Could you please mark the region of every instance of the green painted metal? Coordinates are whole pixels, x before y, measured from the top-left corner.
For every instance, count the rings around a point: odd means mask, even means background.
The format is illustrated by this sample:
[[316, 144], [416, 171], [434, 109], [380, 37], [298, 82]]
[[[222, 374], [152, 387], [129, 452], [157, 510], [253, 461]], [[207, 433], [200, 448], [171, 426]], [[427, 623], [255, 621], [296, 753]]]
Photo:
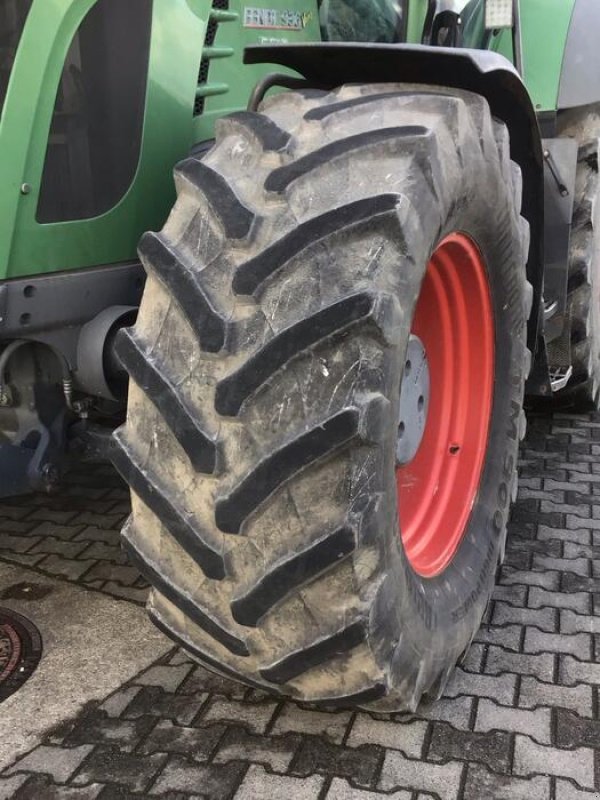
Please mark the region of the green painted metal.
[[[562, 62], [570, 23], [576, 0], [520, 0], [524, 63], [524, 80], [537, 110], [541, 112], [556, 110]], [[409, 0], [408, 41], [412, 43], [420, 43], [427, 6], [427, 0]], [[506, 29], [493, 38], [491, 48], [513, 61], [512, 32]], [[466, 46], [481, 47], [481, 42], [465, 42]]]
[[409, 0], [408, 7], [407, 42], [414, 44], [421, 44], [427, 9], [427, 0]]
[[[142, 231], [161, 228], [174, 200], [172, 166], [187, 155], [193, 143], [213, 137], [214, 121], [225, 113], [245, 107], [252, 86], [270, 67], [242, 68], [241, 62], [244, 44], [269, 40], [307, 41], [319, 38], [315, 0], [302, 0], [301, 9], [306, 9], [301, 28], [287, 31], [245, 28], [239, 11], [212, 11], [210, 0], [153, 0], [152, 37], [142, 147], [136, 175], [128, 191], [112, 209], [96, 218], [52, 224], [40, 224], [35, 220], [48, 136], [57, 89], [68, 48], [84, 17], [96, 0], [34, 0], [16, 57], [0, 125], [0, 279], [113, 263], [133, 258]], [[209, 17], [220, 23], [210, 58], [210, 83], [198, 87], [198, 74]], [[298, 0], [269, 0], [269, 8], [298, 10]], [[206, 97], [205, 113], [194, 119], [193, 108], [198, 96]], [[241, 8], [241, 0], [232, 0], [231, 7]]]
[[576, 0], [521, 0], [524, 79], [536, 109], [540, 111], [554, 111], [557, 105], [562, 64], [569, 27]]
[[[554, 111], [557, 106], [562, 64], [570, 24], [576, 0], [521, 0], [521, 14], [524, 80], [537, 112]], [[512, 33], [508, 29], [495, 36], [491, 48], [513, 61]]]
[[[153, 0], [153, 23], [142, 147], [137, 171], [130, 187], [115, 207], [99, 217], [85, 220], [41, 225], [35, 219], [50, 123], [64, 60], [75, 32], [96, 0], [34, 0], [16, 57], [0, 124], [0, 279], [107, 264], [133, 258], [142, 231], [161, 227], [174, 199], [172, 167], [197, 142], [212, 138], [216, 119], [245, 106], [251, 86], [273, 67], [269, 65], [243, 66], [243, 47], [255, 43], [316, 41], [320, 39], [317, 0], [250, 0], [251, 6], [239, 0], [230, 0], [230, 10], [211, 9], [211, 0]], [[525, 82], [539, 111], [554, 110], [557, 102], [562, 58], [575, 0], [521, 0]], [[408, 41], [420, 43], [428, 0], [409, 0]], [[503, 32], [492, 41], [492, 48], [512, 58], [511, 32]], [[205, 46], [208, 21], [219, 23], [214, 41]], [[207, 80], [197, 83], [201, 57], [210, 66]], [[253, 24], [254, 14], [267, 10], [274, 15], [275, 25], [259, 16], [259, 24]]]
[[[306, 41], [320, 41], [320, 32], [317, 0], [250, 0], [247, 4], [238, 0], [230, 0], [230, 8], [237, 11], [224, 12], [215, 10], [213, 14], [215, 19], [223, 19], [217, 30], [214, 48], [233, 51], [229, 58], [222, 58], [217, 62], [211, 58], [208, 86], [200, 88], [199, 95], [207, 98], [201, 115], [196, 116], [194, 122], [194, 140], [202, 141], [212, 137], [216, 120], [225, 115], [246, 106], [251, 88], [265, 73], [271, 71], [284, 72], [280, 66], [243, 65], [243, 52], [246, 45], [276, 42], [295, 43]], [[283, 29], [271, 28], [253, 28], [245, 25], [244, 13], [246, 9], [256, 7], [278, 13], [278, 23], [284, 13], [292, 11], [298, 16], [299, 27]], [[204, 57], [210, 56], [210, 49], [204, 51]], [[225, 15], [228, 21], [225, 25]]]
[[[41, 225], [35, 219], [47, 140], [57, 89], [65, 57], [73, 37], [94, 0], [35, 0], [25, 27], [12, 74], [0, 127], [0, 235], [0, 277], [14, 277], [115, 262], [133, 258], [140, 233], [146, 228], [158, 228], [164, 220], [174, 197], [171, 174], [173, 164], [187, 152], [192, 140], [191, 111], [195, 95], [200, 54], [209, 12], [207, 0], [154, 0], [154, 14], [147, 89], [147, 103], [141, 155], [134, 181], [125, 195], [114, 208], [99, 217], [87, 220]], [[24, 182], [32, 188], [24, 195], [20, 188]]]

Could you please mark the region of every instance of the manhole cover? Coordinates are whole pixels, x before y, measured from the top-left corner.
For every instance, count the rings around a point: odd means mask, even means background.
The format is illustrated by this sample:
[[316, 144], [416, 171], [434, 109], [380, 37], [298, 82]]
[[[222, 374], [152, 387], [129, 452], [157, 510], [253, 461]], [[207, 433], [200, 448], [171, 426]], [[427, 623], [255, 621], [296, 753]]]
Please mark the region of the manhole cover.
[[34, 671], [38, 664], [42, 653], [42, 642], [40, 633], [32, 623], [21, 615], [9, 609], [0, 607], [0, 703], [20, 688]]

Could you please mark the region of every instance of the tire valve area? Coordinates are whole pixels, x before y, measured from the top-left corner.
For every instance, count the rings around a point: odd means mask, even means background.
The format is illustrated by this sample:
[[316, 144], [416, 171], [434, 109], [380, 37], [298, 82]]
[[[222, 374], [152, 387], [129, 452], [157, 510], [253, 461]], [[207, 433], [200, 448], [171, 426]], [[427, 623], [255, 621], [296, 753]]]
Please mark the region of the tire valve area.
[[398, 466], [407, 465], [415, 456], [421, 443], [425, 429], [429, 404], [430, 386], [430, 375], [426, 352], [422, 342], [418, 336], [411, 334], [408, 345], [400, 393], [399, 419], [397, 433], [396, 462]]

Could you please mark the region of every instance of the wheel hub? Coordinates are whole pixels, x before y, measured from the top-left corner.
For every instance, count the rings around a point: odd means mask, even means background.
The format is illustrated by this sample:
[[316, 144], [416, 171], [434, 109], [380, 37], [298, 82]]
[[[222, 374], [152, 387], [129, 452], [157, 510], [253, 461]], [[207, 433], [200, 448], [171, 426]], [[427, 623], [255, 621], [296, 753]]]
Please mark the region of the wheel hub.
[[398, 466], [408, 464], [415, 456], [421, 443], [425, 429], [429, 404], [430, 382], [429, 366], [425, 349], [421, 339], [412, 333], [409, 341], [401, 386], [396, 461]]

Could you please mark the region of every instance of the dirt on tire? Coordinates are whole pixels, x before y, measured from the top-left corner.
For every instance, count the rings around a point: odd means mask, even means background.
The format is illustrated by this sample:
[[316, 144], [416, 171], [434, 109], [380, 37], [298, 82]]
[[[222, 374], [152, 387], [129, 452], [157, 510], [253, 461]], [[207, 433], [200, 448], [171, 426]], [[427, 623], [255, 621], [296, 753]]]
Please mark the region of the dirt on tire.
[[[146, 234], [139, 249], [149, 276], [137, 323], [121, 335], [120, 354], [131, 376], [127, 423], [117, 434], [116, 464], [132, 488], [133, 513], [122, 534], [125, 548], [153, 587], [148, 607], [155, 622], [209, 668], [248, 683], [306, 701], [389, 709], [415, 708], [424, 694], [436, 697], [480, 624], [503, 552], [510, 502], [516, 495], [518, 442], [524, 433], [523, 392], [530, 361], [525, 341], [532, 292], [525, 276], [529, 228], [521, 216], [521, 171], [510, 161], [508, 134], [479, 95], [442, 88], [388, 84], [346, 86], [331, 92], [282, 93], [264, 103], [261, 114], [237, 113], [217, 123], [215, 146], [202, 161], [189, 159], [176, 168], [177, 203], [161, 234]], [[405, 557], [399, 533], [394, 469], [400, 384], [413, 314], [429, 257], [438, 243], [452, 231], [464, 231], [478, 244], [488, 269], [496, 338], [496, 375], [488, 447], [480, 488], [461, 545], [443, 573], [427, 580], [415, 573]]]

